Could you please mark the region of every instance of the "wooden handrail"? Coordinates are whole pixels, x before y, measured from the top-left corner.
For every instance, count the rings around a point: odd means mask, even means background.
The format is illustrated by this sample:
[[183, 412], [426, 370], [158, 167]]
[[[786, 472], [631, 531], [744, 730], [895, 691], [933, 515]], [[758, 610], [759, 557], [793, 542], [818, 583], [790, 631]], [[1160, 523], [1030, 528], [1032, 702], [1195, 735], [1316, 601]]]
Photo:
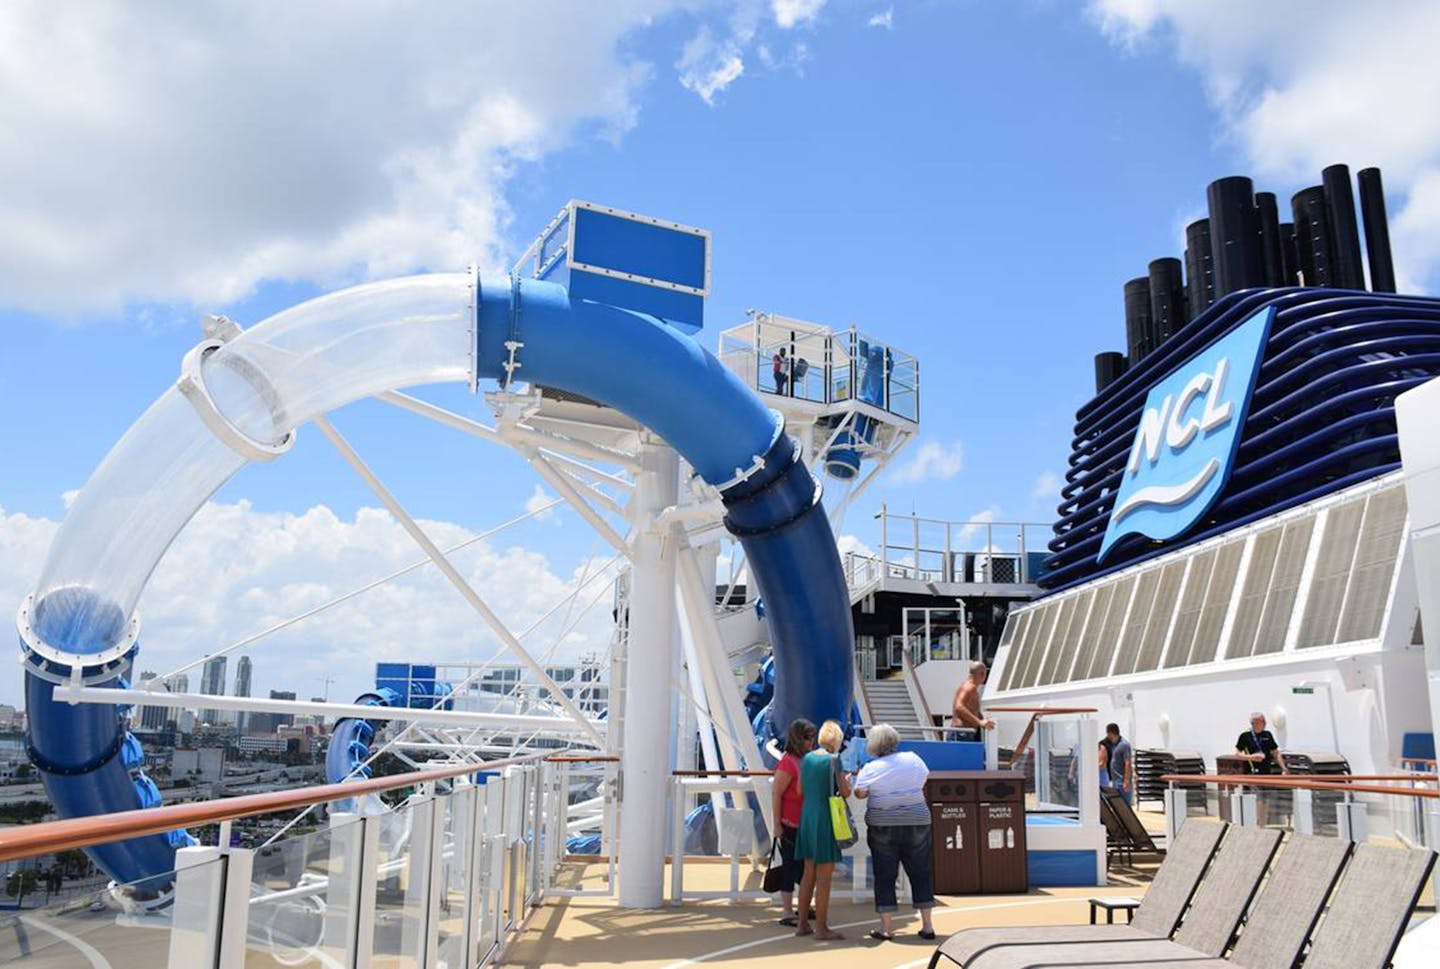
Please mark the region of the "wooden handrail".
[[176, 829], [299, 808], [502, 768], [542, 760], [547, 755], [533, 754], [519, 757], [374, 778], [223, 799], [186, 803], [61, 820], [0, 830], [0, 862], [149, 835], [160, 834]]
[[[1301, 780], [1286, 776], [1233, 774], [1223, 775], [1200, 775], [1168, 774], [1160, 777], [1163, 782], [1179, 785], [1221, 784], [1229, 786], [1249, 786], [1296, 790], [1328, 791], [1387, 794], [1402, 796], [1440, 799], [1440, 790], [1373, 784], [1328, 783], [1310, 780]], [[1317, 775], [1304, 775], [1311, 778]]]
[[775, 774], [772, 771], [736, 770], [674, 770], [671, 775], [677, 777], [771, 777]]
[[620, 757], [612, 755], [584, 755], [580, 756], [554, 756], [546, 757], [545, 761], [551, 763], [619, 763]]
[[1053, 715], [1096, 713], [1099, 711], [1095, 708], [1038, 707], [1004, 706], [989, 706], [984, 708], [988, 712], [1015, 713], [1028, 713], [1040, 716]]

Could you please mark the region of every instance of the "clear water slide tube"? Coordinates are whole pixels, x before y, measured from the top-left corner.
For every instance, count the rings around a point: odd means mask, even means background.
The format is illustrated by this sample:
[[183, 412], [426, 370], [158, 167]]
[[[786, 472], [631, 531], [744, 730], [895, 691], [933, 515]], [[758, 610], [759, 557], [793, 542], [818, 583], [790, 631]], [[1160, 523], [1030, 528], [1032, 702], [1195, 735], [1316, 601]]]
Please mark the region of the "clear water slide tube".
[[[843, 575], [817, 482], [799, 459], [799, 448], [757, 397], [691, 338], [649, 316], [599, 302], [572, 299], [564, 287], [536, 280], [500, 278], [481, 281], [477, 301], [467, 274], [437, 274], [361, 286], [308, 302], [272, 317], [228, 342], [212, 340], [187, 357], [188, 384], [166, 392], [115, 446], [80, 493], [52, 547], [36, 591], [21, 608], [19, 623], [25, 660], [30, 753], [62, 818], [131, 809], [159, 800], [153, 784], [139, 772], [141, 755], [118, 705], [57, 703], [53, 685], [76, 678], [89, 685], [121, 685], [139, 646], [135, 605], [151, 572], [179, 531], [212, 494], [248, 461], [277, 456], [301, 424], [343, 404], [379, 392], [428, 383], [503, 377], [511, 342], [519, 342], [517, 378], [573, 391], [614, 407], [651, 428], [686, 458], [702, 478], [719, 489], [727, 510], [726, 524], [741, 542], [767, 609], [778, 671], [771, 721], [782, 726], [795, 716], [844, 719], [850, 704], [852, 632]], [[92, 849], [97, 863], [119, 882], [162, 877], [171, 867], [180, 835], [148, 837]]]

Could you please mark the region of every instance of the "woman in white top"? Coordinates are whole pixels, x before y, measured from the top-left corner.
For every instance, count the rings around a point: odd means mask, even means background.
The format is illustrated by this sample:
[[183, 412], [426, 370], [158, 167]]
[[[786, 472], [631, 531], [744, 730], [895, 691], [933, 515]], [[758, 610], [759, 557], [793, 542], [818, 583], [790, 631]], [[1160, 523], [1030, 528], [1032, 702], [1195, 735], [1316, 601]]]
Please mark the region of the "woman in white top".
[[923, 792], [929, 769], [915, 753], [898, 750], [900, 739], [896, 730], [886, 723], [869, 729], [866, 748], [872, 759], [859, 770], [854, 783], [855, 797], [868, 800], [866, 815], [867, 841], [872, 856], [876, 910], [880, 914], [882, 929], [870, 932], [872, 938], [884, 941], [893, 940], [892, 919], [897, 910], [896, 889], [899, 869], [903, 866], [910, 883], [913, 903], [922, 918], [922, 939], [933, 940], [932, 910], [934, 906], [931, 815]]

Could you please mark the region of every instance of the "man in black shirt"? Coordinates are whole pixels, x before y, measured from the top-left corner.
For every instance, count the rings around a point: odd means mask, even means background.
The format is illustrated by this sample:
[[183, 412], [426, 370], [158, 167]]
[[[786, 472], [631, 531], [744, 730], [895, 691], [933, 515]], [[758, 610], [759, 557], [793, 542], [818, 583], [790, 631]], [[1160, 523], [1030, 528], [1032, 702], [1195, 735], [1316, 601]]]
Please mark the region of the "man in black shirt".
[[1266, 729], [1266, 718], [1262, 713], [1256, 712], [1251, 715], [1251, 728], [1239, 735], [1236, 744], [1237, 755], [1249, 763], [1249, 773], [1262, 775], [1283, 774], [1289, 773], [1276, 741], [1271, 732]]

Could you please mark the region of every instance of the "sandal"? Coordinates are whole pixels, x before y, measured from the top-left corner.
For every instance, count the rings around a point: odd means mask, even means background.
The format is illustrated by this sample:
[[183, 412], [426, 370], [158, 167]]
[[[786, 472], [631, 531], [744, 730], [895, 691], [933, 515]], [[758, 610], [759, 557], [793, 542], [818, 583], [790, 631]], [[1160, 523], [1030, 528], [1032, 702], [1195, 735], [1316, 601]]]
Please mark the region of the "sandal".
[[922, 930], [918, 934], [921, 939], [928, 941], [932, 941], [936, 939], [936, 933], [932, 930]]
[[796, 914], [782, 917], [778, 921], [778, 925], [789, 927], [796, 927], [798, 923]]
[[889, 941], [893, 941], [894, 937], [893, 933], [888, 934], [879, 929], [869, 931], [869, 937], [874, 940], [884, 942]]

